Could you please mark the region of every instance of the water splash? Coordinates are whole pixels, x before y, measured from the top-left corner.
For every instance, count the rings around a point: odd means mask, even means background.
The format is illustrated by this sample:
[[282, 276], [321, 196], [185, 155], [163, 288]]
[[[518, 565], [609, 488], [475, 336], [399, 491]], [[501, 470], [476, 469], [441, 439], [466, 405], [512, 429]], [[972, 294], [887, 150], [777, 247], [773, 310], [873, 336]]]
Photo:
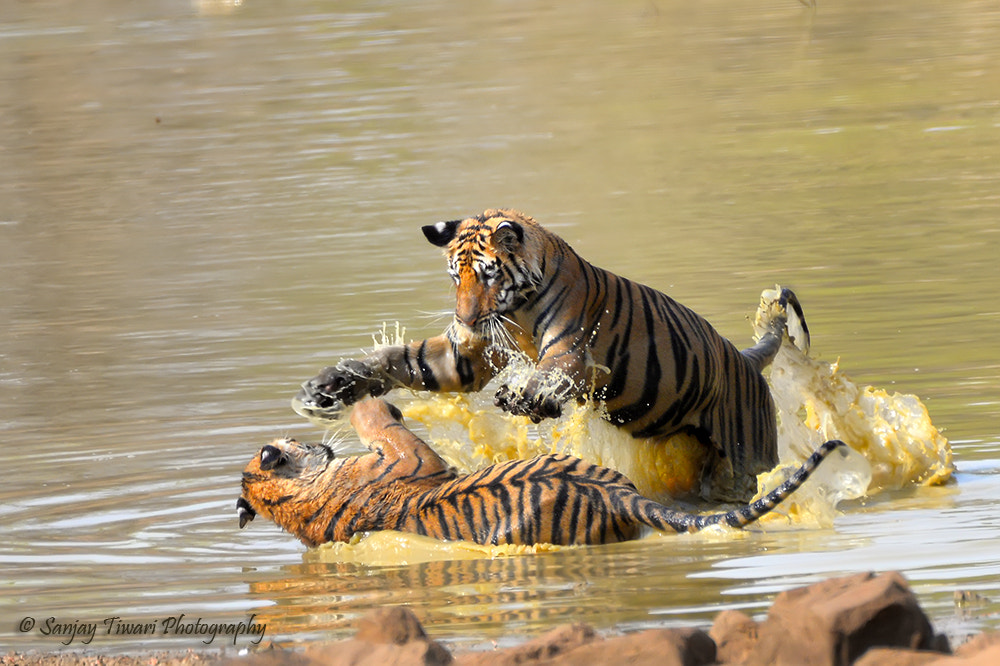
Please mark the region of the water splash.
[[[915, 484], [942, 484], [949, 480], [954, 470], [950, 445], [932, 422], [926, 409], [917, 396], [892, 393], [870, 386], [860, 387], [840, 372], [839, 364], [820, 361], [786, 341], [772, 364], [769, 378], [778, 413], [779, 466], [758, 476], [758, 498], [782, 483], [818, 445], [829, 439], [842, 439], [850, 448], [831, 455], [802, 488], [758, 522], [767, 529], [828, 527], [834, 523], [839, 502]], [[688, 433], [654, 441], [634, 439], [602, 418], [599, 405], [568, 403], [561, 418], [534, 424], [527, 418], [502, 413], [491, 402], [497, 384], [523, 385], [532, 368], [526, 358], [512, 357], [507, 369], [481, 393], [453, 395], [428, 394], [394, 395], [406, 418], [448, 463], [464, 474], [494, 463], [554, 452], [568, 453], [617, 470], [628, 476], [643, 494], [666, 503], [697, 485], [705, 459], [704, 446]], [[392, 532], [325, 549], [323, 559], [375, 562], [387, 558], [396, 563], [408, 558], [494, 557], [516, 553], [509, 549], [488, 549], [425, 543]], [[394, 336], [385, 326], [376, 345], [401, 343], [402, 332], [397, 325]], [[770, 307], [765, 292], [761, 308]]]
[[773, 394], [779, 409], [779, 454], [782, 461], [804, 458], [815, 445], [828, 439], [843, 439], [870, 464], [871, 482], [865, 489], [869, 494], [901, 488], [910, 484], [938, 485], [947, 482], [954, 471], [950, 443], [933, 424], [926, 408], [917, 396], [897, 393], [889, 394], [885, 390], [869, 386], [859, 387], [840, 371], [839, 362], [827, 363], [812, 358], [789, 345], [784, 345], [774, 361], [770, 378]]

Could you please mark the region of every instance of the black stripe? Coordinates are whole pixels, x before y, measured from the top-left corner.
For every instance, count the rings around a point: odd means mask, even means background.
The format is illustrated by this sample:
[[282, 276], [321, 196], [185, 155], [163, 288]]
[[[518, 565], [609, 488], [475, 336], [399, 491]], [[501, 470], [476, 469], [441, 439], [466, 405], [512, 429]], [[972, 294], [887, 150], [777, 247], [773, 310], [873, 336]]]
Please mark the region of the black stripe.
[[287, 502], [297, 496], [294, 495], [284, 495], [273, 500], [270, 500], [265, 498], [261, 498], [261, 503], [266, 506], [271, 507], [279, 506]]
[[427, 340], [425, 340], [419, 345], [417, 356], [417, 363], [420, 370], [423, 387], [429, 391], [435, 391], [439, 390], [439, 383], [434, 375], [433, 369], [426, 363], [426, 352]]
[[[619, 339], [617, 332], [605, 360], [605, 365], [610, 368], [612, 374], [609, 380], [602, 388], [599, 393], [598, 398], [607, 402], [615, 400], [623, 394], [628, 383], [630, 363], [630, 345], [632, 333], [632, 316], [633, 300], [630, 293], [623, 293], [623, 289], [628, 283], [623, 279], [618, 279], [616, 283], [615, 308], [611, 327], [613, 328], [620, 317], [623, 305], [627, 306], [628, 312], [625, 318], [625, 327]], [[612, 419], [611, 423], [620, 424]], [[617, 350], [620, 343], [620, 352]]]
[[476, 528], [477, 524], [476, 517], [472, 501], [472, 497], [467, 496], [462, 498], [460, 503], [461, 509], [461, 513], [467, 525], [473, 540], [478, 542], [479, 532]]
[[566, 483], [558, 483], [556, 494], [551, 507], [550, 530], [552, 543], [557, 544], [569, 543], [573, 537], [572, 533], [568, 535], [564, 534], [562, 524], [563, 520], [563, 516], [566, 510], [570, 492], [570, 485]]
[[[533, 308], [542, 300], [553, 286], [560, 282], [558, 279], [553, 278], [539, 285], [540, 288], [536, 291], [529, 303], [529, 307]], [[563, 261], [563, 257], [562, 253], [557, 253], [555, 257], [556, 261], [552, 271], [552, 275], [558, 277], [560, 272]], [[543, 275], [547, 274], [543, 270]]]
[[[658, 416], [644, 427], [634, 432], [633, 436], [638, 438], [650, 437], [657, 434], [668, 425], [678, 425], [688, 415], [694, 412], [696, 407], [704, 398], [704, 393], [702, 385], [696, 382], [687, 386], [682, 394], [675, 397]], [[698, 377], [698, 356], [692, 356], [692, 375]]]
[[404, 367], [406, 368], [408, 379], [408, 384], [412, 385], [415, 381], [415, 373], [413, 367], [409, 345], [403, 345], [403, 355]]
[[451, 341], [452, 350], [456, 363], [456, 368], [461, 384], [464, 388], [469, 388], [475, 383], [475, 375], [473, 363], [470, 359], [461, 354], [459, 346], [455, 341]]
[[640, 294], [647, 335], [649, 336], [649, 348], [648, 361], [645, 366], [645, 376], [642, 391], [638, 399], [631, 404], [614, 410], [609, 413], [609, 420], [615, 424], [625, 424], [630, 423], [644, 416], [656, 402], [659, 392], [660, 383], [662, 374], [653, 337], [655, 324], [647, 292], [653, 291], [640, 285], [639, 294]]
[[[505, 543], [510, 543], [511, 539], [511, 528], [510, 521], [513, 514], [510, 494], [507, 488], [503, 485], [496, 485], [495, 488], [496, 497], [501, 518], [498, 521], [498, 532], [494, 533], [494, 538], [501, 537]], [[499, 542], [494, 541], [494, 546]], [[499, 531], [503, 531], [501, 535]]]
[[553, 319], [558, 315], [564, 299], [565, 295], [569, 290], [569, 286], [563, 285], [556, 294], [550, 297], [548, 301], [536, 318], [532, 333], [535, 340], [539, 339], [541, 333], [547, 330]]
[[579, 520], [581, 511], [582, 497], [578, 489], [575, 490], [572, 494], [573, 501], [570, 513], [569, 533], [568, 537], [577, 542], [577, 535], [579, 528]]
[[441, 540], [453, 540], [452, 532], [448, 523], [444, 502], [439, 502], [435, 505], [436, 513], [436, 521]]

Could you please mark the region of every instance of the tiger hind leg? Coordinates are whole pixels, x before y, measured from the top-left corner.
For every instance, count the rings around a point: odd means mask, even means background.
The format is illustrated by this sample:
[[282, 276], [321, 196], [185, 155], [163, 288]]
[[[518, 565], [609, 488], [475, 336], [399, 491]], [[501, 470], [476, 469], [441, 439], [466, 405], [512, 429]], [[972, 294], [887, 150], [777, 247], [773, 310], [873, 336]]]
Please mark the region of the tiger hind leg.
[[780, 347], [786, 333], [793, 344], [803, 352], [807, 352], [810, 344], [810, 335], [801, 306], [794, 292], [787, 288], [776, 287], [776, 289], [763, 291], [753, 325], [757, 341], [756, 345], [741, 351], [743, 355], [759, 373], [772, 362]]

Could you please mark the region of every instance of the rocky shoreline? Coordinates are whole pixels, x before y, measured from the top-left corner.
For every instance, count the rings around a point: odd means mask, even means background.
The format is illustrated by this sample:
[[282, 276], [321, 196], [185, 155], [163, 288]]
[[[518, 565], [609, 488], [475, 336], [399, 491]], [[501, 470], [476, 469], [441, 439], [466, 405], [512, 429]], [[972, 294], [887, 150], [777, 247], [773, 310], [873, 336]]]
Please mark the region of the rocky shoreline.
[[736, 610], [719, 613], [710, 629], [659, 629], [603, 638], [585, 624], [564, 625], [519, 646], [487, 652], [451, 652], [425, 632], [417, 617], [406, 607], [382, 608], [361, 619], [354, 639], [314, 645], [298, 650], [272, 646], [244, 657], [210, 652], [160, 653], [137, 656], [109, 656], [78, 653], [11, 653], [0, 657], [0, 666], [14, 665], [97, 666], [503, 666], [562, 666], [618, 663], [640, 666], [762, 666], [769, 665], [847, 666], [983, 666], [1000, 664], [1000, 631], [978, 635], [953, 651], [946, 637], [936, 633], [902, 574], [891, 572], [881, 574], [863, 573], [829, 580], [778, 594], [765, 619], [759, 622]]

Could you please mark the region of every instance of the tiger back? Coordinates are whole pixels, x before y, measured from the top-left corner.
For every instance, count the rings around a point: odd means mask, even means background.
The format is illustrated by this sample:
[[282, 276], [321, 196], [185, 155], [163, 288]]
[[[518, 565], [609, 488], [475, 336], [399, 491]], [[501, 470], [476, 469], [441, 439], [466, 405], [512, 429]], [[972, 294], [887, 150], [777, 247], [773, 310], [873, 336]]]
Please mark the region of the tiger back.
[[726, 513], [698, 515], [677, 511], [641, 496], [629, 480], [618, 472], [567, 455], [553, 454], [496, 464], [465, 476], [456, 476], [438, 455], [402, 424], [399, 411], [381, 399], [366, 399], [353, 408], [352, 423], [371, 453], [337, 460], [328, 446], [303, 444], [286, 438], [266, 444], [245, 468], [238, 506], [241, 528], [260, 513], [312, 547], [328, 541], [348, 541], [355, 533], [391, 529], [424, 535], [443, 540], [464, 540], [486, 545], [548, 543], [562, 545], [610, 543], [636, 538], [644, 526], [660, 530], [695, 531], [719, 522], [740, 528], [767, 513], [798, 487], [839, 442], [826, 443], [787, 482], [757, 502]]

